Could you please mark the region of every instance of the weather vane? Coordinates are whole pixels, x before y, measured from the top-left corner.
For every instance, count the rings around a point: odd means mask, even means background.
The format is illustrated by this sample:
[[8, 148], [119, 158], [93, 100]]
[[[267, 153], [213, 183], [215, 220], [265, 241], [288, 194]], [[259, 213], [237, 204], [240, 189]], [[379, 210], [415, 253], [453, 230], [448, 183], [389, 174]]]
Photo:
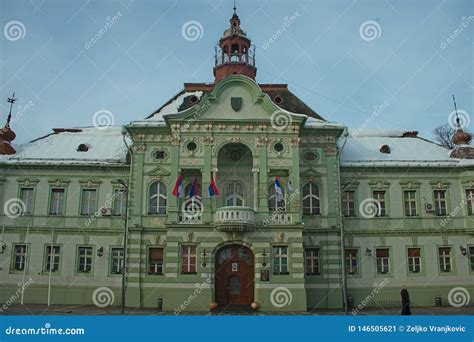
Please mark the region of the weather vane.
[[9, 123], [11, 119], [12, 107], [14, 103], [15, 103], [17, 99], [15, 97], [15, 92], [13, 92], [12, 98], [8, 98], [7, 102], [10, 103], [10, 109], [9, 114], [7, 120]]
[[456, 118], [456, 122], [458, 126], [460, 125], [460, 121], [457, 111], [457, 107], [454, 94], [452, 95], [454, 104]]

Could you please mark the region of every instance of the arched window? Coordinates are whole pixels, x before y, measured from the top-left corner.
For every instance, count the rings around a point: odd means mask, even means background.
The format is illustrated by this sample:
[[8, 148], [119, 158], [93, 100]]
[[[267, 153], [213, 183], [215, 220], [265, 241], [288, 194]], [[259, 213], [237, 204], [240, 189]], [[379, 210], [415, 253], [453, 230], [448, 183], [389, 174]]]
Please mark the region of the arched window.
[[275, 187], [274, 183], [273, 183], [269, 186], [268, 191], [268, 206], [270, 211], [276, 211], [278, 207], [279, 212], [280, 211], [285, 211], [285, 203], [284, 199], [285, 195], [285, 191], [282, 187], [283, 199], [279, 201], [277, 201]]
[[242, 183], [234, 182], [232, 182], [227, 184], [226, 189], [226, 197], [225, 195], [226, 202], [226, 206], [243, 206], [244, 204], [244, 187]]
[[304, 185], [303, 190], [303, 215], [320, 215], [320, 194], [318, 186], [311, 182]]
[[166, 206], [167, 198], [166, 200], [167, 192], [166, 185], [159, 181], [150, 184], [149, 191], [149, 208], [148, 212], [150, 215], [159, 214], [166, 214]]

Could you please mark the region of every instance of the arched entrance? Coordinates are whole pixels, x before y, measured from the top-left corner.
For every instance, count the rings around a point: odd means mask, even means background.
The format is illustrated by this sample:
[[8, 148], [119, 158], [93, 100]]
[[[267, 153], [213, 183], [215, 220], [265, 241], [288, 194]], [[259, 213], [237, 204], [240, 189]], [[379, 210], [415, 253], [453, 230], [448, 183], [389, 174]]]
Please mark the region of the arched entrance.
[[254, 300], [254, 259], [252, 251], [249, 248], [242, 245], [233, 244], [225, 246], [219, 249], [216, 254], [215, 265], [215, 300], [221, 308], [236, 306], [249, 306]]

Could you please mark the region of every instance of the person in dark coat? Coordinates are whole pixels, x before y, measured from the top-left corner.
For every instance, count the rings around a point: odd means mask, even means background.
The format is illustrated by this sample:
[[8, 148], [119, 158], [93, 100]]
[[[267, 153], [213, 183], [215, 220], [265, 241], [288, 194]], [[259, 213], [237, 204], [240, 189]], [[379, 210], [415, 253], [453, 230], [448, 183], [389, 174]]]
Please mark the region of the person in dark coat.
[[406, 286], [404, 284], [402, 287], [401, 294], [402, 306], [401, 315], [411, 315], [410, 304], [410, 300], [408, 291]]

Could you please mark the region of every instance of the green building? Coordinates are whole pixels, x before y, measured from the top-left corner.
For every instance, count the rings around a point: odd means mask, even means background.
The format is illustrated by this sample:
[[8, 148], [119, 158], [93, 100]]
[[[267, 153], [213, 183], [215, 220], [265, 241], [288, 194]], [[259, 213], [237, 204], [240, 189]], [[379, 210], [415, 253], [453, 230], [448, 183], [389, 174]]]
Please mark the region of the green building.
[[15, 135], [8, 121], [0, 133], [0, 194], [1, 198], [0, 303], [78, 304], [104, 306], [121, 304], [122, 277], [125, 273], [125, 303], [128, 308], [155, 308], [160, 301], [164, 309], [178, 314], [185, 311], [207, 312], [211, 309], [257, 309], [263, 312], [343, 308], [346, 297], [358, 312], [366, 307], [400, 306], [400, 286], [408, 285], [413, 305], [434, 305], [438, 296], [444, 305], [456, 305], [458, 296], [467, 305], [474, 290], [474, 148], [469, 145], [471, 137], [459, 127], [453, 140], [457, 147], [452, 151], [417, 136], [417, 132], [385, 130], [349, 129], [342, 124], [326, 121], [288, 89], [286, 84], [257, 84], [254, 50], [235, 13], [221, 39], [215, 56], [214, 83], [184, 83], [184, 89], [148, 117], [125, 126], [54, 129], [51, 134], [20, 146], [12, 145]]

